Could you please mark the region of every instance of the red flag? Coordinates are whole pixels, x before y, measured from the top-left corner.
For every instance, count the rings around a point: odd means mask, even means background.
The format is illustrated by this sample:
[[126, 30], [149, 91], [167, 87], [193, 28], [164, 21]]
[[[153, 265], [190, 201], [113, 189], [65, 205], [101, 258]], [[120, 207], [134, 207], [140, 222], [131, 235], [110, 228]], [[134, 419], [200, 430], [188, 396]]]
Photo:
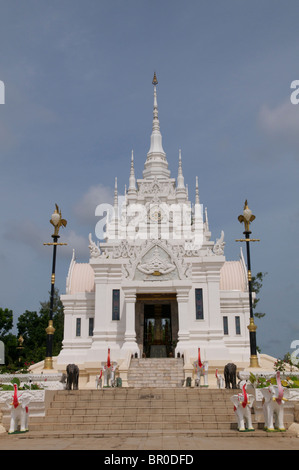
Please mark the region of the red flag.
[[200, 348], [198, 348], [198, 364], [201, 369], [202, 365], [202, 364], [200, 356]]
[[281, 372], [277, 371], [276, 378], [277, 378], [278, 392], [278, 398], [277, 396], [276, 401], [280, 406], [284, 393], [284, 391], [281, 382], [280, 377], [280, 373]]
[[246, 384], [244, 384], [243, 387], [243, 391], [244, 401], [242, 403], [242, 407], [245, 408], [248, 403], [248, 398], [246, 390]]
[[110, 349], [108, 349], [107, 365], [107, 366], [109, 369], [111, 365], [110, 358]]
[[17, 408], [19, 404], [17, 393], [17, 386], [18, 385], [14, 384], [14, 388], [13, 403], [12, 403], [15, 409], [16, 408]]

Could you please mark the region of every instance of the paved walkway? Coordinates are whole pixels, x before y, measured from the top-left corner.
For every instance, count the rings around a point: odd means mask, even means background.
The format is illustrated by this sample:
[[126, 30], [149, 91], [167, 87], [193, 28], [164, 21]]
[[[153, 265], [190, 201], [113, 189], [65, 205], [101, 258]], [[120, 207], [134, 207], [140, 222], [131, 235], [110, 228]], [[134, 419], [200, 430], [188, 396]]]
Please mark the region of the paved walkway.
[[102, 450], [107, 457], [111, 456], [113, 451], [132, 451], [133, 456], [135, 451], [147, 451], [151, 450], [160, 451], [172, 451], [171, 453], [178, 451], [184, 451], [189, 452], [192, 456], [192, 451], [203, 450], [299, 450], [299, 438], [295, 437], [268, 436], [262, 437], [251, 437], [246, 435], [238, 437], [205, 437], [183, 436], [141, 437], [125, 437], [127, 436], [108, 438], [110, 437], [68, 438], [30, 438], [28, 433], [26, 437], [3, 435], [0, 436], [0, 450]]

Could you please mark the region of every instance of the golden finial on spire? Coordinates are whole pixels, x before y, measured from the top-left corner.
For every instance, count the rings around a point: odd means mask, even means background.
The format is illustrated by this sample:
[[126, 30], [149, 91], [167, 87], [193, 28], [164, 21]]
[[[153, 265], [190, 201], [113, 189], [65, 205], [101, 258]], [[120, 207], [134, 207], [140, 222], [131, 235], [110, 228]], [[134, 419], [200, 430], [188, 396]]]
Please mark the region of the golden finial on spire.
[[154, 75], [152, 83], [155, 87], [158, 83], [158, 81], [156, 76], [156, 72], [154, 72]]

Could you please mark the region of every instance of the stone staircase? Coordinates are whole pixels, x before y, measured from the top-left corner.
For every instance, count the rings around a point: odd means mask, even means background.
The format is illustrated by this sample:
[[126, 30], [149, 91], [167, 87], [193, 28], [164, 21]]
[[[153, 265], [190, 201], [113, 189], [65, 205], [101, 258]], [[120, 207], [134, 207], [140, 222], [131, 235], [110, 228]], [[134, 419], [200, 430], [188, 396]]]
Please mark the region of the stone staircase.
[[[236, 421], [230, 397], [235, 391], [227, 390], [191, 388], [145, 388], [141, 389], [125, 388], [112, 388], [97, 390], [59, 391], [51, 392], [51, 398], [44, 417], [33, 417], [29, 419], [29, 432], [18, 436], [22, 438], [42, 438], [53, 437], [57, 438], [74, 437], [102, 437], [137, 436], [141, 437], [182, 435], [204, 437], [236, 437], [245, 434], [237, 432]], [[259, 428], [259, 424], [253, 420], [256, 431], [249, 434], [255, 437], [268, 435]], [[281, 436], [288, 434], [280, 432]]]
[[165, 388], [174, 388], [180, 386], [182, 381], [184, 378], [183, 363], [183, 359], [169, 358], [148, 358], [144, 359], [132, 359], [128, 373], [128, 386], [136, 388], [152, 387]]

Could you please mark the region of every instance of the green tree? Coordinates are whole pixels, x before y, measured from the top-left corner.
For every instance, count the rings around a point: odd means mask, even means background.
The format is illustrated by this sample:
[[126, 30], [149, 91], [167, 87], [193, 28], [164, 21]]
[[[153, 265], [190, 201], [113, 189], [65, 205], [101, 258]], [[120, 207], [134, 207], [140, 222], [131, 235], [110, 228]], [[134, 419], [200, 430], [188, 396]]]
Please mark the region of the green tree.
[[[254, 311], [255, 310], [260, 299], [258, 296], [262, 287], [264, 278], [267, 274], [268, 273], [259, 272], [255, 275], [257, 276], [252, 276], [252, 283], [251, 281], [252, 291], [256, 294], [255, 298], [253, 302], [253, 315], [257, 318], [259, 319], [263, 318], [266, 314], [265, 313], [257, 312]], [[261, 348], [257, 345], [257, 351], [261, 353]]]
[[[252, 287], [252, 291], [255, 292], [256, 296], [253, 302], [253, 310], [255, 310], [260, 299], [258, 296], [263, 285], [263, 283], [264, 279], [267, 274], [268, 273], [259, 272], [255, 275], [257, 276], [252, 276], [252, 284], [251, 282]], [[258, 312], [254, 312], [254, 316], [259, 319], [264, 317], [267, 314]]]
[[5, 337], [3, 341], [5, 346], [5, 366], [12, 370], [17, 367], [18, 360], [19, 356], [18, 349], [17, 350], [18, 342], [17, 337], [13, 334], [12, 333], [8, 333]]
[[0, 308], [0, 340], [4, 341], [3, 340], [3, 339], [8, 332], [12, 329], [13, 325], [13, 311], [6, 308], [4, 309]]
[[[64, 308], [60, 298], [58, 289], [55, 289], [54, 295], [53, 314], [53, 325], [55, 329], [53, 340], [53, 356], [58, 355], [62, 347], [62, 344], [64, 332]], [[48, 322], [50, 313], [50, 301], [42, 302], [41, 303], [40, 315], [44, 318], [46, 318], [46, 327], [48, 326]]]
[[4, 343], [5, 353], [5, 365], [12, 366], [16, 361], [18, 356], [17, 353], [17, 337], [10, 332], [13, 326], [13, 311], [9, 309], [5, 308], [5, 309], [0, 308], [0, 340]]
[[[41, 307], [39, 312], [26, 310], [23, 314], [19, 316], [17, 324], [18, 333], [22, 336], [24, 340], [22, 353], [25, 362], [34, 363], [44, 360], [46, 355], [46, 333], [45, 329], [47, 328], [50, 314], [50, 300], [44, 302], [40, 302]], [[63, 306], [60, 300], [58, 289], [55, 288], [53, 308], [53, 324], [55, 331], [53, 338], [53, 356], [55, 356], [61, 351], [63, 336], [63, 325], [64, 319], [63, 310]]]

